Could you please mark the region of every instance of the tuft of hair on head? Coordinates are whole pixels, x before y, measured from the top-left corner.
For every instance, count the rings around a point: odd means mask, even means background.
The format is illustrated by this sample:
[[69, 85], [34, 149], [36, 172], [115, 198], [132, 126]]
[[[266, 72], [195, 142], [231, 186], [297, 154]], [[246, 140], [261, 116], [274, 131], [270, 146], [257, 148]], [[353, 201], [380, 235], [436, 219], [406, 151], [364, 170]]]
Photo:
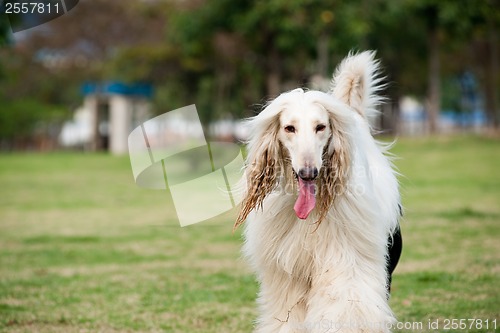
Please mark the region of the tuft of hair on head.
[[386, 78], [380, 75], [380, 62], [375, 59], [375, 51], [366, 51], [355, 54], [351, 52], [340, 64], [334, 73], [330, 93], [339, 100], [348, 105], [363, 117], [369, 121], [379, 113], [376, 109], [385, 99], [377, 94], [386, 86], [382, 81]]

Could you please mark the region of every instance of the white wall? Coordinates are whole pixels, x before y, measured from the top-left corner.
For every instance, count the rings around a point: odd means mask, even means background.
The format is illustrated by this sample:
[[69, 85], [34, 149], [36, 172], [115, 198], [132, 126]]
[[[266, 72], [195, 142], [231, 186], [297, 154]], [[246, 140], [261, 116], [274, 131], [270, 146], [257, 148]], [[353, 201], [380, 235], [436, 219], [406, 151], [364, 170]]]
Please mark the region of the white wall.
[[112, 154], [124, 154], [128, 153], [127, 139], [130, 132], [130, 125], [132, 114], [132, 109], [131, 100], [125, 96], [113, 94], [109, 98], [109, 110], [110, 114], [109, 135], [109, 149]]

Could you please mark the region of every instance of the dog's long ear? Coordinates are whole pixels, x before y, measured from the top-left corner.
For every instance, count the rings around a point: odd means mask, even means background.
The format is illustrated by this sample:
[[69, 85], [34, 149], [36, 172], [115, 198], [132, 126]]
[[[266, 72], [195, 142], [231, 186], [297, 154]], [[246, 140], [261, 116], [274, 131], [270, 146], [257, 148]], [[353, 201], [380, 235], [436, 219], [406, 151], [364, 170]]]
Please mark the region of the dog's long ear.
[[337, 197], [344, 194], [346, 190], [350, 171], [350, 165], [351, 157], [349, 153], [351, 151], [350, 142], [344, 129], [346, 125], [344, 120], [334, 114], [333, 112], [329, 112], [330, 126], [332, 133], [330, 140], [323, 153], [323, 166], [320, 172], [320, 183], [324, 185], [320, 187], [317, 196], [317, 207], [319, 215], [318, 224], [324, 219]]
[[283, 150], [277, 137], [279, 128], [279, 115], [277, 114], [270, 117], [264, 116], [260, 118], [258, 116], [252, 120], [250, 128], [254, 130], [253, 135], [248, 145], [248, 153], [245, 173], [246, 181], [246, 193], [243, 199], [241, 206], [234, 228], [235, 229], [245, 221], [249, 213], [254, 209], [262, 206], [264, 198], [275, 188], [279, 174], [278, 171], [283, 169]]
[[342, 102], [348, 105], [356, 111], [362, 116], [369, 119], [377, 114], [376, 107], [384, 100], [376, 94], [385, 86], [381, 83], [383, 79], [379, 74], [379, 61], [375, 60], [375, 52], [371, 51], [366, 51], [355, 55], [351, 54], [341, 62], [334, 74], [332, 82], [331, 94]]

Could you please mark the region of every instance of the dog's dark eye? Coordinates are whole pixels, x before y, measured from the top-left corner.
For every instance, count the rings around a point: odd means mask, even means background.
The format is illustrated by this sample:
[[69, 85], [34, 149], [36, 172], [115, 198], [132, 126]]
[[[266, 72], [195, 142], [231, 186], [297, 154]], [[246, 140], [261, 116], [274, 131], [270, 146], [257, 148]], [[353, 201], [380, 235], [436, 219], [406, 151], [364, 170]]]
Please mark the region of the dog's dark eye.
[[296, 131], [294, 126], [290, 125], [287, 126], [283, 129], [288, 133], [295, 133], [295, 131]]
[[325, 130], [326, 128], [326, 126], [322, 124], [320, 124], [316, 126], [316, 132], [320, 132]]

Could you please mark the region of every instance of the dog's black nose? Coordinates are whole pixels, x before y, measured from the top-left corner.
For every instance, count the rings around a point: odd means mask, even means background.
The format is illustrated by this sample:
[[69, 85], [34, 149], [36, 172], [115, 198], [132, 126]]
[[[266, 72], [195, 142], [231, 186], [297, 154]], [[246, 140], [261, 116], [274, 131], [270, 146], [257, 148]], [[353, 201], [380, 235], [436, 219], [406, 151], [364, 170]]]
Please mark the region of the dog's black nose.
[[315, 167], [305, 167], [301, 169], [300, 169], [298, 173], [298, 176], [303, 180], [307, 181], [311, 181], [315, 179], [318, 175], [318, 169]]

